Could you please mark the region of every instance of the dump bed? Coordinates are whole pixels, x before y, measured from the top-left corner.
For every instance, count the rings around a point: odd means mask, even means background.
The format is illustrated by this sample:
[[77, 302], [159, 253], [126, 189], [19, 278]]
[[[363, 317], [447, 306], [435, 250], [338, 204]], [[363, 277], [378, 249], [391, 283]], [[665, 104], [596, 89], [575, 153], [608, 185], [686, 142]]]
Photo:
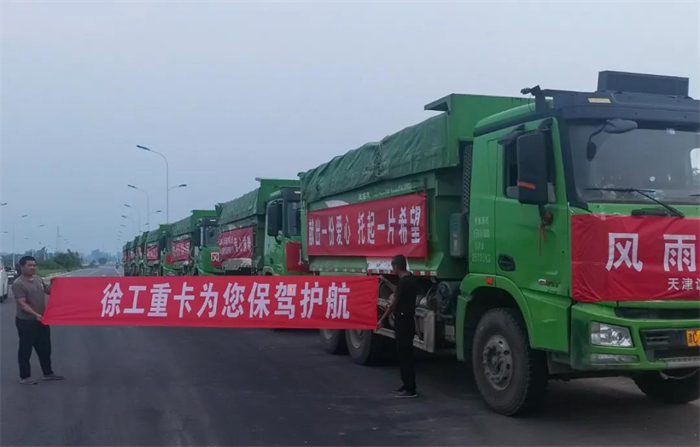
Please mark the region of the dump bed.
[[[375, 143], [369, 143], [336, 157], [321, 166], [300, 174], [305, 228], [303, 246], [312, 271], [326, 272], [381, 273], [389, 270], [389, 260], [393, 254], [406, 254], [409, 258], [409, 266], [417, 274], [459, 279], [467, 272], [466, 256], [459, 258], [450, 256], [449, 237], [450, 218], [468, 213], [467, 207], [462, 205], [462, 198], [468, 199], [469, 177], [463, 173], [463, 157], [471, 157], [471, 144], [475, 124], [482, 118], [526, 103], [526, 99], [469, 95], [450, 95], [425, 106], [427, 110], [443, 112], [418, 124], [406, 128]], [[339, 230], [343, 238], [338, 239]]]

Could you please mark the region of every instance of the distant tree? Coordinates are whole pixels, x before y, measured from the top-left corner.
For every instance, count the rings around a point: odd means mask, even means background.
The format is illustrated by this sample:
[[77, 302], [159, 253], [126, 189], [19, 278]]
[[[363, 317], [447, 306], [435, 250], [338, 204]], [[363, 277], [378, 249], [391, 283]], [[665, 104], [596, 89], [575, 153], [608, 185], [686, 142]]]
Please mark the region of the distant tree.
[[67, 270], [72, 270], [80, 268], [81, 264], [81, 260], [79, 254], [76, 252], [68, 251], [64, 253], [56, 253], [53, 259], [54, 262], [63, 268]]

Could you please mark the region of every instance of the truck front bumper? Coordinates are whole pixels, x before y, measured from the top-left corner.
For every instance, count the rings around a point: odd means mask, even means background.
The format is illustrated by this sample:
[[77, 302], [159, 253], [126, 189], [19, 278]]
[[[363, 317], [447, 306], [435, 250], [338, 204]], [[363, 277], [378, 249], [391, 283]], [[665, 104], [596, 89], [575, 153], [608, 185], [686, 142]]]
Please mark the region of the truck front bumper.
[[[601, 304], [589, 304], [579, 303], [571, 306], [571, 367], [580, 370], [661, 370], [694, 367], [700, 366], [700, 346], [688, 346], [687, 331], [700, 329], [700, 302], [678, 302], [657, 302], [628, 304], [621, 306], [612, 306]], [[591, 341], [591, 331], [592, 323], [602, 323], [627, 328], [631, 334], [633, 347], [614, 347], [593, 345]]]

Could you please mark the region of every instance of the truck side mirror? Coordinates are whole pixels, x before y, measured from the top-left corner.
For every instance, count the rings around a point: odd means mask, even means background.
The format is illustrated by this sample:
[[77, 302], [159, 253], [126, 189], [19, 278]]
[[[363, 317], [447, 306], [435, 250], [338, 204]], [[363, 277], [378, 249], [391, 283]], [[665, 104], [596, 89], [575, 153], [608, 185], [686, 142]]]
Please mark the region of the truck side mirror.
[[548, 202], [547, 169], [547, 155], [546, 134], [539, 132], [535, 132], [518, 137], [516, 146], [518, 175], [517, 183], [518, 191], [518, 201], [523, 204], [546, 205]]
[[282, 216], [282, 212], [281, 202], [274, 201], [270, 204], [267, 211], [267, 235], [275, 237], [279, 235], [279, 231], [281, 230]]

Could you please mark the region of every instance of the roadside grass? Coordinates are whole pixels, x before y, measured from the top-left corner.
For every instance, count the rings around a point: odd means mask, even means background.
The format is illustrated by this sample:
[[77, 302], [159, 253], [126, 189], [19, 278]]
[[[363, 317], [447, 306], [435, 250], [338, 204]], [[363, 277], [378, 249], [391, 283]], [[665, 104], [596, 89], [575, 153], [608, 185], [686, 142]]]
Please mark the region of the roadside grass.
[[46, 277], [57, 274], [66, 273], [68, 272], [68, 270], [62, 269], [54, 269], [48, 268], [44, 269], [40, 268], [38, 269], [37, 270], [37, 276], [42, 277]]

